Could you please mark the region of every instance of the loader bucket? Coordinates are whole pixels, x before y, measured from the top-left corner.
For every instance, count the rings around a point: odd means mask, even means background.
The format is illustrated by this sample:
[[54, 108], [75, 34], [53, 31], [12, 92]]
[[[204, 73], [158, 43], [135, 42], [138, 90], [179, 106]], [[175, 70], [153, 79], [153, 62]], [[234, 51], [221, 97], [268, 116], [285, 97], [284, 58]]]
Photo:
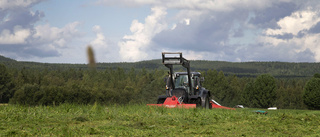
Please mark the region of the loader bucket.
[[162, 104], [146, 104], [149, 106], [156, 106], [170, 108], [196, 108], [196, 104], [184, 104], [183, 102], [181, 103], [179, 102], [177, 97], [175, 96], [171, 96], [173, 97], [167, 97], [164, 103]]

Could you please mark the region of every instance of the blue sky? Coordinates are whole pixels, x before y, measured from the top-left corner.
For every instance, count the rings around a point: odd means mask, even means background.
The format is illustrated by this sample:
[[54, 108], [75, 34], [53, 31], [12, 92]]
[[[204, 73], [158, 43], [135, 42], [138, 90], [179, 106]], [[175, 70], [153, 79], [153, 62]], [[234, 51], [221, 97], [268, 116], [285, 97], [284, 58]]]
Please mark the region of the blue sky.
[[237, 0], [180, 0], [174, 1], [168, 0], [61, 0], [0, 0], [0, 54], [20, 61], [29, 61], [55, 63], [87, 63], [86, 50], [87, 46], [92, 45], [97, 62], [131, 62], [161, 58], [162, 51], [182, 52], [187, 59], [198, 60], [214, 60], [238, 62], [257, 61], [313, 62], [320, 62], [320, 14], [320, 2], [316, 0], [245, 0], [241, 1]]

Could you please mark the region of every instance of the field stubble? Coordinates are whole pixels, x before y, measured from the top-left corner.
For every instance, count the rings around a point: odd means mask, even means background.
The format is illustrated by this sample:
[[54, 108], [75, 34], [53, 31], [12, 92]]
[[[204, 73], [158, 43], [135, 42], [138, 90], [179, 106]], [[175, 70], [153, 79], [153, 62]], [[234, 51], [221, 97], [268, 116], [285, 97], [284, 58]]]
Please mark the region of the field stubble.
[[211, 110], [199, 109], [174, 109], [151, 107], [144, 105], [128, 105], [124, 106], [114, 105], [83, 105], [63, 104], [59, 106], [34, 106], [34, 107], [14, 105], [0, 105], [0, 136], [320, 136], [320, 111], [302, 110], [284, 110], [268, 111], [268, 115], [256, 114], [254, 111], [259, 109], [247, 109], [227, 110], [215, 109]]

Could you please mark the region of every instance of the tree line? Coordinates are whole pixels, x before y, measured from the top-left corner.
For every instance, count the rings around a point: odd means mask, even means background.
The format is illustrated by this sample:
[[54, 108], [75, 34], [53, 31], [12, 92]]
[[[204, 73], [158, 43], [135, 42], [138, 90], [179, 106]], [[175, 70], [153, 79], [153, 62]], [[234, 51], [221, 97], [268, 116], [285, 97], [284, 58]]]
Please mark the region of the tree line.
[[[317, 73], [320, 68], [320, 63], [309, 63], [301, 62], [297, 63], [291, 62], [233, 62], [217, 61], [195, 60], [190, 60], [191, 69], [195, 70], [204, 71], [208, 71], [208, 69], [217, 70], [218, 72], [222, 70], [225, 75], [236, 75], [239, 77], [256, 77], [262, 74], [270, 74], [277, 78], [309, 78], [313, 76], [313, 74]], [[4, 57], [0, 55], [0, 62], [10, 68], [20, 69], [24, 68], [41, 70], [46, 67], [49, 70], [56, 70], [58, 69], [63, 70], [67, 70], [71, 68], [76, 69], [80, 69], [84, 70], [88, 69], [87, 64], [62, 64], [46, 63], [28, 62], [24, 62], [18, 61]], [[156, 69], [165, 71], [166, 67], [162, 65], [160, 59], [156, 59], [154, 60], [150, 60], [135, 62], [128, 62], [106, 63], [96, 63], [96, 70], [103, 71], [109, 68], [114, 69], [121, 68], [125, 70], [126, 72], [131, 70], [131, 68], [135, 68], [136, 71], [141, 71], [139, 70], [145, 69], [148, 71], [152, 71]]]
[[[0, 63], [0, 103], [9, 103], [27, 105], [58, 105], [64, 103], [89, 104], [97, 102], [103, 104], [135, 104], [156, 103], [158, 95], [165, 94], [165, 85], [164, 78], [168, 75], [168, 70], [160, 69], [148, 70], [143, 68], [138, 70], [132, 68], [128, 70], [121, 68], [107, 68], [104, 70], [76, 69], [72, 68], [68, 69], [30, 69], [26, 68], [18, 69], [9, 69], [4, 65]], [[317, 93], [317, 83], [320, 78], [317, 74], [312, 78], [276, 78], [269, 74], [262, 74], [257, 77], [239, 77], [235, 75], [225, 75], [224, 72], [213, 69], [214, 70], [200, 71], [205, 80], [202, 84], [206, 89], [210, 90], [214, 99], [223, 105], [232, 107], [239, 104], [249, 107], [256, 107], [260, 108], [273, 107], [293, 109], [319, 109], [318, 104], [313, 96], [319, 97], [319, 93]]]

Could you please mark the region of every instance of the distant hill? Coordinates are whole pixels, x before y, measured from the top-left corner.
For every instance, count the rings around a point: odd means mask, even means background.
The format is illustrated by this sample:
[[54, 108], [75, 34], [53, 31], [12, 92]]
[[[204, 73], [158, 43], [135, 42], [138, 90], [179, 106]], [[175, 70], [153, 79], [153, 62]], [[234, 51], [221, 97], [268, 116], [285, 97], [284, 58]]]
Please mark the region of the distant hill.
[[[320, 73], [320, 63], [303, 63], [281, 62], [236, 62], [214, 61], [195, 60], [190, 63], [191, 67], [191, 71], [200, 71], [204, 72], [211, 69], [212, 70], [223, 71], [227, 75], [236, 75], [240, 77], [255, 77], [261, 74], [268, 73], [276, 77], [281, 78], [311, 77], [316, 73]], [[76, 69], [86, 70], [88, 68], [87, 64], [68, 64], [46, 63], [28, 62], [24, 62], [18, 61], [1, 56], [0, 57], [0, 63], [5, 64], [9, 68], [21, 69], [23, 68], [45, 70], [43, 69], [53, 70]], [[151, 60], [135, 62], [129, 62], [107, 63], [97, 63], [97, 70], [101, 70], [122, 68], [127, 71], [131, 70], [133, 68], [138, 71], [144, 69], [151, 71], [157, 69], [167, 70], [167, 68], [162, 64], [160, 58], [155, 60]], [[175, 66], [175, 70], [180, 71], [185, 71], [184, 67]]]
[[1, 54], [0, 57], [0, 62], [15, 62], [17, 61], [3, 56]]
[[[190, 62], [191, 67], [191, 71], [203, 71], [212, 70], [223, 71], [227, 75], [236, 75], [242, 77], [255, 77], [258, 75], [268, 73], [276, 77], [282, 77], [286, 78], [295, 77], [312, 77], [316, 73], [320, 73], [320, 63], [302, 63], [280, 62], [233, 62], [217, 61], [213, 61], [195, 60]], [[161, 69], [168, 69], [162, 64], [160, 59], [156, 60], [152, 60], [132, 63], [98, 63], [97, 67], [100, 69], [111, 68], [115, 69], [118, 67], [123, 68], [127, 70], [131, 68], [140, 69], [144, 68], [148, 70]], [[185, 70], [183, 67], [175, 66], [176, 70]]]

